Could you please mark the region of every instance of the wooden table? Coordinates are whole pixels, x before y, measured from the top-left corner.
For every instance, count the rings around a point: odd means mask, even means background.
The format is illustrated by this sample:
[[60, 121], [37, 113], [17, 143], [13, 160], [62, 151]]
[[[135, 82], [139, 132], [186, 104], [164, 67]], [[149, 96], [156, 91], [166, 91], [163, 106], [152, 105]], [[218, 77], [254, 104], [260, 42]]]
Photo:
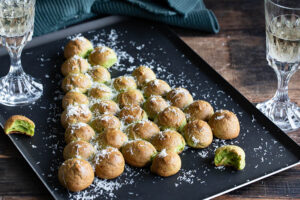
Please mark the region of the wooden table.
[[[206, 34], [194, 31], [173, 28], [189, 46], [190, 46], [203, 58], [220, 73], [235, 87], [253, 103], [260, 102], [268, 99], [273, 96], [277, 86], [277, 81], [274, 71], [267, 64], [265, 57], [265, 36], [263, 0], [206, 0], [206, 5], [214, 11], [220, 23], [221, 27], [220, 33], [216, 35]], [[50, 195], [14, 146], [4, 134], [0, 134], [0, 200], [27, 199], [51, 199]], [[217, 199], [289, 199], [300, 199], [300, 165], [281, 173], [222, 196]], [[300, 73], [296, 73], [293, 77], [290, 84], [290, 95], [291, 99], [300, 105]], [[300, 130], [289, 134], [294, 140], [300, 143]]]

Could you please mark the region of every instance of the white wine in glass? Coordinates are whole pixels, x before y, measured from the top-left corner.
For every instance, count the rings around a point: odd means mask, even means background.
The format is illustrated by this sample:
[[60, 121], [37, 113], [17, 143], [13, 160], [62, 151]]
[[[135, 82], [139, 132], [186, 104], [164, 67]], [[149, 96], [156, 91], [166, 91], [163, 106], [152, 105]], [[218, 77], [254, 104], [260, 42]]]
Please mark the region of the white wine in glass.
[[288, 84], [291, 77], [299, 68], [300, 64], [300, 1], [290, 0], [265, 0], [266, 30], [266, 46], [267, 52], [266, 57], [269, 65], [273, 68], [276, 73], [278, 81], [278, 88], [274, 97], [268, 101], [258, 104], [257, 107], [279, 127], [286, 132], [290, 132], [300, 128], [300, 109], [296, 104], [291, 102], [288, 96]]
[[[284, 63], [296, 63], [294, 64], [300, 63], [300, 17], [294, 14], [287, 15], [281, 15], [273, 18], [269, 24], [266, 28], [266, 34], [267, 42], [266, 40], [267, 48], [267, 60], [271, 61], [273, 60]], [[292, 65], [288, 65], [291, 67]]]
[[8, 74], [0, 79], [0, 103], [9, 106], [25, 105], [33, 102], [42, 96], [43, 88], [42, 84], [37, 81], [32, 77], [24, 72], [21, 63], [21, 54], [24, 47], [31, 38], [33, 33], [35, 8], [35, 0], [0, 0], [0, 43], [6, 47], [10, 56], [11, 64]]

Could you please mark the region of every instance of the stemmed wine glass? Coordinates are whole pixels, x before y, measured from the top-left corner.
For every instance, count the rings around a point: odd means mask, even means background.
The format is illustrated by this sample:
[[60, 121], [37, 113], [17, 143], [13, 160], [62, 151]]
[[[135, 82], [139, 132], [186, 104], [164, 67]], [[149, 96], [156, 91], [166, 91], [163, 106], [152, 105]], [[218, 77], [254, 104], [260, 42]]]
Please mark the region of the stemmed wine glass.
[[296, 104], [291, 102], [288, 96], [288, 84], [291, 77], [299, 68], [300, 64], [300, 0], [265, 0], [266, 37], [266, 45], [267, 53], [266, 57], [269, 65], [275, 70], [278, 80], [278, 88], [274, 97], [268, 101], [258, 104], [257, 107], [259, 109], [279, 127], [286, 132], [294, 131], [300, 127], [300, 109]]
[[11, 64], [8, 74], [0, 79], [0, 103], [9, 106], [24, 105], [33, 102], [42, 96], [43, 88], [42, 84], [37, 81], [32, 77], [24, 72], [21, 63], [21, 54], [23, 49], [26, 44], [32, 37], [34, 24], [35, 6], [35, 0], [0, 0], [0, 43], [6, 47], [10, 56]]

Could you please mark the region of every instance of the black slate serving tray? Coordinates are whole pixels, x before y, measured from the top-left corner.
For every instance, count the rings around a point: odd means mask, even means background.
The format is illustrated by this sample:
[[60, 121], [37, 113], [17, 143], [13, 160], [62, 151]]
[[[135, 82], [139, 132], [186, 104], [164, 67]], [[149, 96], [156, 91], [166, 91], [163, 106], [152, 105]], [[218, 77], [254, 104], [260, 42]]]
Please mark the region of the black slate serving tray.
[[[31, 105], [19, 107], [7, 107], [0, 104], [0, 121], [2, 125], [8, 117], [14, 114], [23, 114], [32, 119], [36, 124], [36, 135], [31, 138], [21, 135], [9, 135], [12, 141], [55, 199], [81, 199], [85, 198], [90, 199], [173, 199], [197, 199], [212, 198], [241, 187], [299, 164], [300, 156], [300, 149], [298, 145], [261, 113], [170, 30], [163, 25], [121, 17], [107, 17], [33, 39], [24, 51], [22, 58], [25, 71], [39, 79], [44, 84], [44, 93], [41, 99]], [[167, 81], [173, 86], [184, 86], [194, 95], [194, 99], [203, 99], [209, 101], [215, 109], [227, 109], [236, 113], [240, 121], [241, 127], [240, 136], [234, 140], [226, 141], [215, 139], [213, 143], [209, 148], [201, 150], [187, 149], [181, 154], [182, 162], [182, 170], [177, 174], [168, 178], [161, 178], [150, 173], [148, 168], [139, 169], [126, 166], [125, 173], [116, 179], [107, 181], [96, 179], [91, 187], [81, 193], [72, 193], [61, 187], [57, 179], [57, 169], [63, 161], [62, 152], [65, 145], [63, 138], [64, 131], [60, 124], [61, 102], [63, 94], [59, 87], [63, 77], [60, 73], [60, 66], [63, 62], [63, 47], [71, 37], [76, 35], [80, 33], [97, 44], [104, 44], [115, 49], [120, 57], [120, 63], [110, 70], [113, 77], [128, 73], [141, 64], [151, 66], [160, 78]], [[240, 146], [246, 151], [246, 168], [242, 171], [235, 171], [229, 168], [215, 167], [213, 163], [214, 149], [225, 144], [235, 144]], [[4, 76], [8, 71], [9, 59], [5, 52], [0, 51], [1, 61], [0, 76]]]

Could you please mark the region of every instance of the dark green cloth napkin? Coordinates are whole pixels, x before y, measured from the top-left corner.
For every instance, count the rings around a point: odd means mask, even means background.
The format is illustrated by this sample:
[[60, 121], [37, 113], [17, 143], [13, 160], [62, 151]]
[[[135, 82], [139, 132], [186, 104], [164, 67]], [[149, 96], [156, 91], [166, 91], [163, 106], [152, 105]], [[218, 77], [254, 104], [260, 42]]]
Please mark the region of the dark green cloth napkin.
[[36, 0], [36, 5], [34, 31], [34, 36], [38, 36], [58, 30], [70, 25], [83, 21], [90, 18], [94, 16], [94, 13], [91, 12], [91, 8], [95, 0]]
[[202, 0], [37, 0], [36, 5], [36, 14], [34, 35], [36, 36], [55, 31], [65, 27], [88, 19], [100, 15], [120, 15], [131, 16], [153, 20], [172, 25], [187, 28], [199, 30], [213, 33], [217, 33], [219, 30], [219, 25], [217, 20], [212, 11], [206, 8]]

